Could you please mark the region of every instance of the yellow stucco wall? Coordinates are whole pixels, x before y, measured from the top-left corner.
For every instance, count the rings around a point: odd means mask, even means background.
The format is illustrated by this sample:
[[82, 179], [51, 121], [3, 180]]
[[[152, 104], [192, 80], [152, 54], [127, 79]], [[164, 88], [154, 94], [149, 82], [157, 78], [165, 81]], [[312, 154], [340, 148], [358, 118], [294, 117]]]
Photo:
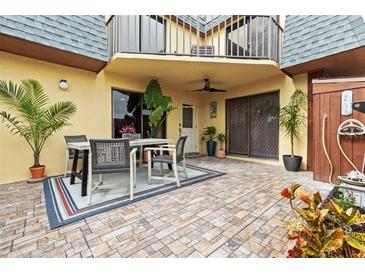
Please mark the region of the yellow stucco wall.
[[[110, 138], [112, 133], [111, 108], [112, 99], [111, 94], [112, 87], [132, 91], [143, 92], [150, 78], [146, 75], [132, 76], [125, 76], [109, 72], [102, 71], [98, 74], [92, 72], [49, 63], [7, 53], [0, 51], [0, 79], [19, 82], [23, 79], [32, 78], [39, 80], [42, 84], [53, 102], [64, 100], [71, 100], [76, 103], [78, 109], [76, 115], [71, 119], [72, 126], [65, 128], [60, 132], [51, 137], [46, 144], [41, 156], [41, 162], [47, 166], [46, 171], [49, 176], [62, 173], [64, 166], [64, 151], [65, 147], [63, 135], [85, 134], [90, 138]], [[203, 127], [210, 125], [216, 126], [220, 132], [225, 130], [225, 99], [261, 93], [280, 89], [280, 104], [285, 105], [296, 86], [307, 92], [307, 74], [300, 75], [292, 79], [283, 74], [280, 76], [251, 83], [229, 89], [225, 94], [199, 94], [187, 93], [186, 89], [161, 80], [160, 83], [165, 94], [173, 97], [174, 104], [178, 106], [187, 101], [193, 102], [196, 106], [196, 111], [198, 119], [198, 131], [197, 138], [199, 141]], [[0, 124], [0, 184], [23, 180], [29, 177], [28, 167], [32, 165], [32, 153], [26, 142], [17, 136], [12, 136], [4, 126]], [[179, 125], [181, 118], [180, 109], [170, 114], [167, 120], [167, 138], [177, 139], [179, 132]], [[306, 158], [307, 129], [303, 127], [300, 139], [296, 144], [296, 153], [303, 156], [303, 164], [302, 169], [306, 167]], [[290, 151], [289, 140], [281, 131], [279, 138], [280, 142], [279, 148], [280, 160], [277, 164], [281, 164], [281, 155]], [[210, 101], [218, 101], [218, 114], [216, 119], [210, 119]], [[66, 92], [58, 89], [58, 81], [65, 78], [69, 83], [69, 88]], [[198, 141], [198, 149], [205, 154], [204, 145]], [[0, 105], [0, 109], [5, 108]]]
[[[203, 128], [210, 125], [215, 126], [219, 132], [225, 132], [226, 123], [225, 118], [226, 120], [225, 100], [231, 98], [232, 98], [257, 94], [279, 90], [280, 92], [280, 105], [283, 106], [287, 104], [291, 95], [297, 87], [307, 94], [307, 74], [302, 74], [294, 77], [293, 79], [282, 74], [282, 76], [247, 84], [230, 89], [225, 93], [219, 93], [210, 95], [209, 99], [204, 102], [202, 107], [205, 111], [202, 111], [203, 116], [200, 120], [200, 127]], [[250, 160], [256, 162], [268, 163], [275, 165], [282, 165], [282, 154], [290, 154], [290, 140], [281, 129], [280, 131], [279, 138], [279, 161], [274, 161], [258, 159], [250, 159], [239, 157], [231, 157], [233, 158]], [[302, 169], [306, 169], [307, 165], [307, 128], [302, 126], [299, 137], [295, 143], [295, 154], [303, 156]], [[217, 101], [217, 118], [210, 118], [210, 102]], [[204, 146], [201, 146], [201, 152], [206, 153]]]
[[[49, 138], [41, 155], [41, 163], [46, 164], [46, 172], [49, 176], [62, 173], [64, 166], [64, 155], [65, 145], [63, 135], [85, 134], [90, 138], [111, 138], [112, 134], [111, 106], [112, 98], [111, 87], [132, 91], [143, 92], [150, 78], [141, 78], [125, 77], [111, 73], [100, 72], [99, 74], [69, 67], [49, 63], [7, 53], [0, 51], [0, 79], [19, 83], [22, 79], [33, 78], [40, 81], [52, 102], [63, 100], [71, 100], [77, 104], [77, 112], [71, 121], [72, 126], [66, 127], [61, 131]], [[0, 184], [23, 180], [29, 177], [28, 167], [32, 165], [33, 160], [31, 150], [23, 139], [13, 135], [0, 123]], [[167, 138], [177, 139], [179, 132], [180, 111], [176, 110], [167, 118]], [[172, 96], [174, 105], [179, 106], [182, 101], [180, 91], [167, 85], [160, 81], [164, 94]], [[69, 84], [69, 90], [63, 91], [58, 88], [58, 81], [65, 78]], [[200, 116], [200, 98], [192, 96], [193, 100], [197, 106], [197, 115]], [[0, 109], [7, 109], [2, 104]]]

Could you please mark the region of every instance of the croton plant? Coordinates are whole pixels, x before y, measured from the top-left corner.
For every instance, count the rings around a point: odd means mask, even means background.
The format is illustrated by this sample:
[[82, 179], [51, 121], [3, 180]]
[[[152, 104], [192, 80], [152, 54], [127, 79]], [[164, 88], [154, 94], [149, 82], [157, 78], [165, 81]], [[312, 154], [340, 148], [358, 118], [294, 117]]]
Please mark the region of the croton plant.
[[350, 258], [365, 258], [365, 216], [360, 213], [358, 207], [353, 203], [351, 198], [345, 198], [332, 195], [323, 200], [319, 192], [313, 194], [309, 194], [301, 188], [299, 184], [294, 184], [289, 188], [285, 188], [280, 194], [289, 200], [292, 209], [296, 217], [288, 221], [284, 222], [284, 226], [288, 231], [288, 239], [295, 240], [294, 248], [288, 251], [288, 258], [328, 257]]

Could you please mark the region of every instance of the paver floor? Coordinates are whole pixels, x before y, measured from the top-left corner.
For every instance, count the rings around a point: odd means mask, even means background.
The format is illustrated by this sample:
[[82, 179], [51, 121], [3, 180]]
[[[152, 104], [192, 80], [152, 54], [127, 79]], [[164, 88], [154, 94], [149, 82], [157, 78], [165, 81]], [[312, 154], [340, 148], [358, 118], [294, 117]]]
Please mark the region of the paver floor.
[[285, 257], [287, 249], [292, 244], [286, 238], [286, 232], [282, 227], [282, 221], [291, 218], [289, 205], [280, 195], [280, 191], [293, 183], [299, 183], [309, 190], [320, 190], [325, 192], [330, 189], [329, 185], [313, 181], [311, 172], [290, 173], [280, 167], [258, 164], [235, 160], [202, 157], [204, 158], [189, 159], [187, 163], [225, 172], [226, 175], [145, 200], [117, 209], [53, 230], [49, 228], [46, 212], [44, 194], [41, 184], [14, 183], [0, 186], [0, 257]]

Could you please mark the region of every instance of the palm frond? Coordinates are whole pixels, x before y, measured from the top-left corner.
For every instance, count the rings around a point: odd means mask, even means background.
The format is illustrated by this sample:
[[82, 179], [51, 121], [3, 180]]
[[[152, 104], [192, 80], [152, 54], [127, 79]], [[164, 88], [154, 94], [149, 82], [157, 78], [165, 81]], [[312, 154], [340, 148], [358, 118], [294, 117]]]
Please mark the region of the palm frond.
[[46, 106], [47, 102], [48, 103], [49, 99], [48, 95], [44, 92], [42, 85], [36, 80], [32, 79], [21, 80], [21, 87], [24, 91], [24, 100], [30, 102], [32, 106], [36, 109], [40, 109]]
[[11, 108], [16, 108], [20, 107], [24, 92], [23, 92], [22, 88], [10, 81], [8, 83], [4, 80], [0, 80], [0, 100]]
[[52, 105], [47, 109], [45, 111], [45, 115], [48, 121], [52, 122], [53, 121], [65, 121], [69, 120], [72, 115], [76, 112], [76, 104], [70, 101], [65, 101], [63, 102], [59, 102]]

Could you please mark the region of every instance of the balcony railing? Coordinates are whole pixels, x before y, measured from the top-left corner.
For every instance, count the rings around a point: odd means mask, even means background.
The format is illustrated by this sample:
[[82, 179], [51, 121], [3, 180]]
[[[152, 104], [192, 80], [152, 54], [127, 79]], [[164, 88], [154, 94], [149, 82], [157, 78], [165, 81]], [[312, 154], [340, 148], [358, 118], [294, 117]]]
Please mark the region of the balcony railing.
[[174, 55], [205, 57], [218, 57], [248, 59], [264, 59], [273, 60], [279, 63], [280, 57], [280, 51], [283, 31], [277, 20], [278, 16], [262, 16], [258, 15], [242, 16], [238, 15], [226, 16], [195, 16], [151, 15], [115, 15], [110, 18], [107, 23], [109, 55], [112, 56], [116, 53], [128, 53]]

